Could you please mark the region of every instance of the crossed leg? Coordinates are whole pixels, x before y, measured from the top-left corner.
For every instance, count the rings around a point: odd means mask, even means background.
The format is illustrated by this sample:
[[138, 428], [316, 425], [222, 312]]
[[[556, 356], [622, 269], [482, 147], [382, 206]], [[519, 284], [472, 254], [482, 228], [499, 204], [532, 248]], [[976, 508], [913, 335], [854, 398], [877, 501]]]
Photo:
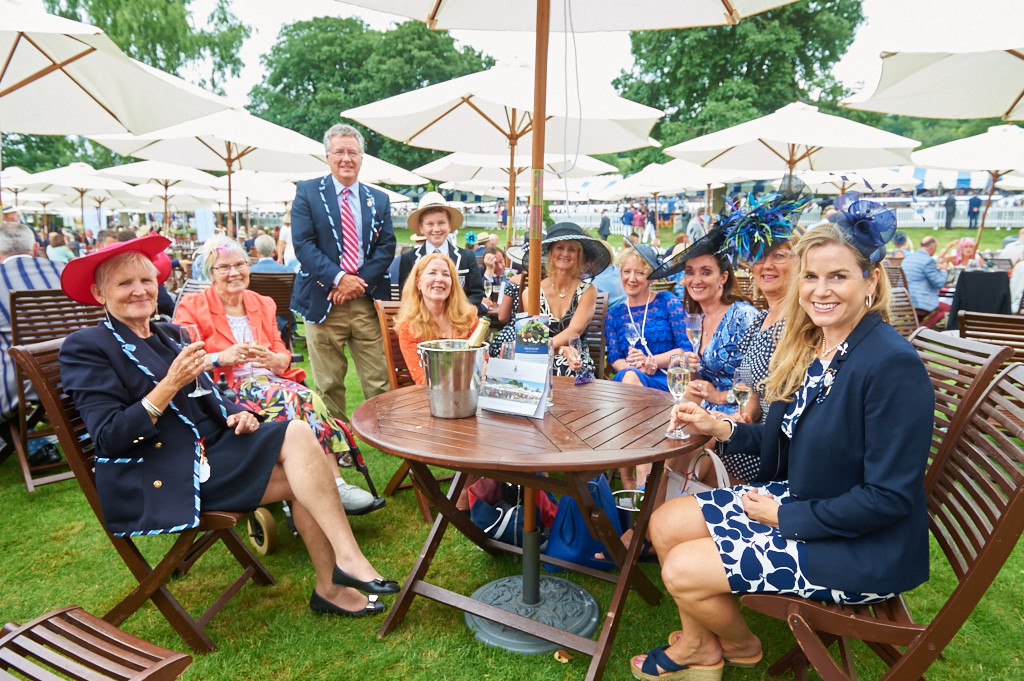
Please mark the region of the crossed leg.
[[367, 605], [368, 599], [355, 589], [335, 586], [332, 577], [335, 564], [348, 574], [364, 582], [382, 577], [362, 553], [353, 534], [340, 500], [332, 472], [333, 464], [324, 454], [309, 425], [301, 421], [292, 421], [288, 425], [283, 445], [261, 503], [267, 503], [284, 500], [293, 500], [293, 521], [306, 546], [316, 573], [316, 592], [325, 599], [347, 610], [357, 610]]

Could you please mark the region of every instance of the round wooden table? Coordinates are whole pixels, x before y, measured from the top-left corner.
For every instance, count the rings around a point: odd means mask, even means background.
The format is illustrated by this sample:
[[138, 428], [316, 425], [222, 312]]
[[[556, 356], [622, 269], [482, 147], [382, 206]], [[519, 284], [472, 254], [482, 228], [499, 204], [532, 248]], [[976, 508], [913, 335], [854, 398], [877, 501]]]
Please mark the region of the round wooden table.
[[[571, 378], [554, 378], [554, 405], [541, 420], [486, 411], [465, 419], [443, 419], [430, 416], [425, 386], [415, 386], [385, 393], [367, 401], [352, 413], [351, 426], [361, 439], [383, 451], [402, 457], [409, 463], [415, 483], [439, 512], [425, 545], [378, 635], [385, 636], [401, 622], [417, 594], [593, 657], [586, 679], [601, 678], [630, 587], [652, 606], [661, 599], [661, 591], [636, 567], [652, 508], [650, 495], [646, 498], [635, 521], [633, 540], [624, 548], [607, 516], [594, 504], [586, 483], [601, 471], [646, 463], [653, 464], [647, 488], [657, 490], [665, 460], [694, 451], [707, 441], [700, 435], [683, 441], [664, 438], [672, 402], [667, 392], [600, 380], [576, 387]], [[465, 472], [485, 476], [574, 497], [593, 536], [602, 540], [620, 570], [618, 576], [544, 555], [542, 561], [617, 585], [596, 641], [425, 582], [428, 569], [449, 523], [485, 551], [522, 553], [520, 548], [491, 539], [454, 507], [465, 481]], [[438, 466], [458, 471], [446, 496], [426, 466]], [[558, 478], [538, 476], [541, 472], [564, 474]]]

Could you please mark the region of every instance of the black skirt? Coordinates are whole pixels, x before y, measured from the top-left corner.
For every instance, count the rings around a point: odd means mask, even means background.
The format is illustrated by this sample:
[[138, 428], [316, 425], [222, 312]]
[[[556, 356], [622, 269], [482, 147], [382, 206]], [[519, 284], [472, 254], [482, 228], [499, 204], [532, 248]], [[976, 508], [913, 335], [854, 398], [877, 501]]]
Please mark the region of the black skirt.
[[255, 432], [244, 435], [236, 435], [232, 429], [208, 419], [198, 424], [199, 431], [205, 438], [206, 455], [210, 464], [210, 478], [200, 485], [201, 511], [249, 512], [258, 507], [266, 491], [273, 468], [279, 457], [286, 431], [289, 422], [263, 422]]

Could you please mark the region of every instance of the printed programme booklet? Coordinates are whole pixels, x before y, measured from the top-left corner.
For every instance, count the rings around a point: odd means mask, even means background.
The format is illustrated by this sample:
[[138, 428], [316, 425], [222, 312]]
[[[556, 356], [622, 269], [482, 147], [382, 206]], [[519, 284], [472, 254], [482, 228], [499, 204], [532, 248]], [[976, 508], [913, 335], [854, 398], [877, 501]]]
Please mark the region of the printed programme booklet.
[[547, 395], [550, 385], [550, 377], [546, 360], [542, 362], [528, 360], [491, 358], [488, 362], [484, 381], [481, 387], [478, 404], [483, 409], [500, 412], [542, 418], [546, 407]]

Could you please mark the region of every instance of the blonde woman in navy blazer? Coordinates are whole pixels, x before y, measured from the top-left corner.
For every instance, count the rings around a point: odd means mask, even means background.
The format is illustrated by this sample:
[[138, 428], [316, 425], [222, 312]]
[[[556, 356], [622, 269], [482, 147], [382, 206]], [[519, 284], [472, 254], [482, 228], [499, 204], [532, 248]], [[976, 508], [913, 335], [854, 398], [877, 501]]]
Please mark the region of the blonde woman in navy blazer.
[[302, 421], [260, 422], [256, 415], [220, 397], [216, 391], [196, 398], [189, 395], [198, 382], [211, 387], [202, 341], [181, 346], [178, 327], [153, 323], [159, 278], [154, 260], [170, 244], [166, 238], [156, 235], [117, 244], [76, 259], [63, 270], [62, 289], [76, 301], [105, 307], [107, 316], [99, 325], [68, 335], [60, 352], [62, 380], [96, 445], [96, 483], [106, 527], [115, 534], [155, 534], [180, 531], [197, 525], [201, 510], [247, 512], [264, 503], [291, 499], [295, 523], [307, 546], [317, 577], [309, 605], [315, 612], [361, 617], [384, 611], [376, 595], [398, 592], [397, 582], [382, 579], [359, 548], [347, 520], [331, 474], [330, 465], [308, 424]]
[[932, 428], [934, 397], [927, 373], [914, 348], [885, 321], [889, 302], [889, 282], [878, 264], [891, 231], [870, 203], [846, 201], [837, 223], [815, 228], [799, 240], [794, 250], [801, 264], [786, 299], [787, 327], [773, 360], [766, 388], [772, 405], [765, 424], [742, 424], [715, 418], [698, 405], [689, 402], [674, 408], [671, 428], [684, 423], [694, 432], [715, 436], [727, 452], [760, 452], [759, 483], [668, 500], [651, 518], [650, 537], [661, 561], [664, 583], [678, 606], [682, 629], [669, 635], [669, 643], [629, 660], [634, 676], [643, 679], [718, 679], [725, 665], [751, 667], [761, 661], [761, 643], [745, 623], [733, 594], [756, 592], [790, 593], [818, 600], [852, 603], [873, 602], [915, 587], [928, 579], [928, 526], [923, 481]]

